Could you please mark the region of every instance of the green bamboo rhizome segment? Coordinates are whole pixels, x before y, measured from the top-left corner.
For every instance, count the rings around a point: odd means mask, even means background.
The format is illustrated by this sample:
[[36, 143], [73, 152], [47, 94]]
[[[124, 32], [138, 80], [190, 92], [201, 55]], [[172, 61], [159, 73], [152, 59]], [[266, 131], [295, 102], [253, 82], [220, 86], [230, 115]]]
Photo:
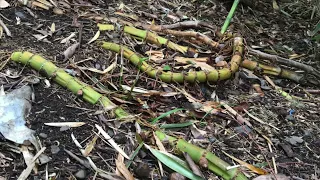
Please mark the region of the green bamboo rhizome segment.
[[166, 46], [169, 48], [182, 53], [183, 54], [189, 57], [194, 57], [197, 53], [198, 52], [194, 49], [184, 46], [179, 45], [169, 40], [149, 31], [138, 29], [134, 27], [130, 26], [125, 26], [124, 28], [124, 32], [128, 34], [132, 35], [132, 37], [145, 40], [148, 42], [155, 44], [158, 46]]
[[275, 76], [279, 76], [279, 77], [291, 80], [298, 83], [305, 83], [303, 77], [303, 75], [295, 73], [295, 72], [289, 70], [283, 69], [279, 67], [274, 67], [266, 65], [253, 61], [252, 61], [245, 59], [241, 64], [241, 66], [248, 69], [252, 71], [261, 71], [262, 74], [267, 74]]
[[98, 42], [104, 49], [113, 51], [117, 53], [123, 52], [123, 56], [136, 66], [153, 78], [158, 78], [167, 83], [174, 82], [182, 83], [185, 81], [193, 83], [196, 82], [216, 82], [224, 80], [231, 78], [234, 73], [238, 71], [242, 58], [243, 50], [243, 39], [237, 36], [234, 40], [234, 55], [233, 55], [230, 63], [230, 67], [217, 70], [213, 70], [208, 72], [206, 71], [200, 71], [182, 72], [178, 73], [172, 72], [166, 72], [159, 69], [154, 68], [145, 62], [142, 62], [140, 57], [135, 53], [128, 48], [128, 47], [109, 42]]
[[235, 179], [236, 180], [246, 180], [247, 178], [244, 174], [240, 172], [238, 168], [233, 168], [229, 170], [226, 168], [230, 167], [230, 165], [212, 153], [190, 143], [189, 143], [183, 139], [179, 139], [171, 136], [169, 136], [164, 133], [160, 131], [155, 132], [158, 138], [162, 141], [167, 141], [171, 145], [174, 147], [181, 153], [185, 152], [189, 154], [193, 161], [199, 164], [201, 158], [205, 158], [208, 162], [208, 169], [227, 180]]
[[45, 76], [71, 91], [76, 95], [81, 96], [83, 99], [91, 104], [96, 104], [98, 101], [103, 106], [105, 110], [114, 110], [114, 112], [117, 116], [119, 115], [123, 116], [124, 115], [129, 115], [124, 110], [118, 107], [106, 97], [96, 91], [86, 84], [82, 82], [76, 78], [70, 75], [62, 69], [55, 66], [52, 62], [47, 60], [40, 56], [29, 52], [14, 52], [11, 56], [12, 60], [19, 63], [31, 66], [34, 69], [40, 72], [45, 74]]

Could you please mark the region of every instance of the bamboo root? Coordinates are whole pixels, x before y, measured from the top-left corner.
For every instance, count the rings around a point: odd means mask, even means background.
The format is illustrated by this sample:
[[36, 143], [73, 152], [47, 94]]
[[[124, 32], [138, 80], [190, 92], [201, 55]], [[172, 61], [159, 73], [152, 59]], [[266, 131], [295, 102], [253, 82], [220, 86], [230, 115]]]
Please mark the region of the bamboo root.
[[[100, 42], [101, 46], [105, 49], [113, 51], [118, 53], [123, 52], [124, 57], [131, 61], [134, 65], [138, 66], [141, 70], [147, 73], [150, 77], [154, 78], [158, 78], [167, 83], [173, 82], [182, 83], [185, 81], [193, 83], [196, 82], [215, 82], [225, 80], [230, 78], [234, 73], [238, 71], [239, 65], [241, 63], [243, 50], [243, 45], [242, 38], [236, 37], [234, 40], [234, 54], [231, 60], [229, 68], [225, 68], [218, 70], [213, 70], [208, 72], [204, 71], [194, 71], [183, 73], [185, 72], [178, 73], [170, 72], [166, 72], [159, 70], [157, 70], [145, 62], [141, 62], [140, 57], [132, 51], [125, 46], [121, 46], [117, 44], [108, 42]], [[122, 47], [122, 51], [121, 50]]]
[[183, 153], [184, 152], [188, 153], [195, 163], [196, 161], [197, 165], [204, 157], [208, 162], [208, 169], [227, 180], [235, 179], [236, 180], [246, 180], [247, 178], [236, 168], [228, 170], [226, 169], [231, 166], [230, 165], [212, 153], [190, 143], [189, 143], [183, 139], [178, 139], [171, 136], [169, 136], [164, 133], [160, 131], [156, 131], [155, 133], [161, 141], [167, 141], [179, 151]]

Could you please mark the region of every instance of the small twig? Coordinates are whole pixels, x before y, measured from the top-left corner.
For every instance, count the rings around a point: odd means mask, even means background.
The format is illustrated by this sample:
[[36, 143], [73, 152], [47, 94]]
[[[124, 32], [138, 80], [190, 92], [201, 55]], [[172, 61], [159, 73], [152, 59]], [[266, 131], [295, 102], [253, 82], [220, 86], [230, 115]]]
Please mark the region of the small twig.
[[[275, 158], [276, 157], [272, 156], [272, 161], [274, 169], [275, 174], [278, 174], [277, 168], [275, 160]], [[268, 145], [271, 155], [273, 153], [272, 148], [270, 143], [268, 141]]]
[[245, 109], [243, 109], [246, 114], [253, 119], [262, 124], [267, 125], [279, 131], [280, 131], [280, 129], [276, 127], [261, 120], [250, 113]]
[[39, 151], [37, 151], [39, 152], [35, 155], [27, 166], [27, 167], [20, 175], [18, 179], [19, 180], [23, 180], [27, 179], [27, 178], [30, 174], [32, 170], [35, 165], [35, 162], [38, 157], [45, 151], [46, 147], [44, 147]]
[[3, 28], [5, 31], [7, 36], [12, 37], [11, 32], [10, 31], [1, 19], [0, 17], [0, 24]]
[[199, 168], [192, 159], [188, 153], [184, 152], [183, 154], [189, 166], [194, 173], [199, 176], [203, 178], [204, 178], [204, 176], [202, 172], [201, 172]]

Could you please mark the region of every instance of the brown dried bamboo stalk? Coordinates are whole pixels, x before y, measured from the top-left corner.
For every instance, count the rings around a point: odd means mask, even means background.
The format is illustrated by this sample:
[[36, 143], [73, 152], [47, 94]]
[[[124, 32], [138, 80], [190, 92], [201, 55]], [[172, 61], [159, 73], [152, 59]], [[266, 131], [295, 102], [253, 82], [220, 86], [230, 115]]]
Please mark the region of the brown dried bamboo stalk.
[[249, 54], [265, 59], [280, 63], [281, 64], [291, 67], [295, 67], [303, 70], [319, 78], [320, 78], [320, 71], [319, 71], [308, 65], [307, 65], [294, 61], [290, 59], [285, 58], [275, 55], [268, 54], [251, 48], [249, 48]]
[[[159, 25], [159, 27], [157, 28], [164, 29], [168, 29], [185, 28], [198, 28], [203, 27], [208, 28], [212, 30], [217, 31], [217, 27], [215, 26], [213, 26], [205, 22], [201, 21], [182, 21], [184, 22], [173, 23], [175, 24], [163, 25]], [[136, 25], [134, 26], [142, 26], [142, 23], [138, 22], [134, 24]]]
[[168, 29], [163, 28], [163, 26], [151, 25], [141, 24], [141, 26], [143, 29], [150, 30], [158, 32], [162, 32], [163, 33], [172, 35], [176, 36], [189, 37], [189, 38], [192, 37], [197, 39], [201, 41], [215, 49], [219, 47], [219, 43], [214, 41], [209, 37], [201, 33], [193, 31], [180, 31]]

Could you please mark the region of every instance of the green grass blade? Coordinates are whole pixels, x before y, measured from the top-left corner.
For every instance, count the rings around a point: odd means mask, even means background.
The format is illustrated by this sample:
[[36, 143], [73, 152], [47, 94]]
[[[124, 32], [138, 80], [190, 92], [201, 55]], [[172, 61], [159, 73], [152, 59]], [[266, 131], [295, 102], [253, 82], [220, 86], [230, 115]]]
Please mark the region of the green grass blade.
[[156, 158], [169, 168], [192, 180], [203, 180], [203, 178], [199, 177], [200, 176], [194, 174], [190, 169], [188, 169], [174, 160], [170, 157], [161, 152], [146, 145], [146, 146]]
[[126, 167], [129, 168], [133, 160], [136, 156], [140, 150], [143, 145], [143, 143], [140, 143], [139, 145], [134, 152], [130, 158], [130, 160], [126, 163]]
[[195, 121], [190, 121], [182, 123], [170, 124], [164, 124], [160, 126], [161, 129], [165, 129], [176, 128], [181, 128], [189, 126], [195, 123]]
[[234, 0], [234, 2], [230, 10], [223, 26], [221, 29], [221, 34], [224, 34], [226, 31], [230, 23], [236, 9], [240, 1], [241, 0]]
[[184, 108], [178, 108], [171, 110], [165, 113], [154, 119], [153, 120], [151, 123], [151, 124], [155, 124], [156, 123], [161, 119], [164, 117], [165, 117], [171, 114], [181, 110], [184, 110]]

